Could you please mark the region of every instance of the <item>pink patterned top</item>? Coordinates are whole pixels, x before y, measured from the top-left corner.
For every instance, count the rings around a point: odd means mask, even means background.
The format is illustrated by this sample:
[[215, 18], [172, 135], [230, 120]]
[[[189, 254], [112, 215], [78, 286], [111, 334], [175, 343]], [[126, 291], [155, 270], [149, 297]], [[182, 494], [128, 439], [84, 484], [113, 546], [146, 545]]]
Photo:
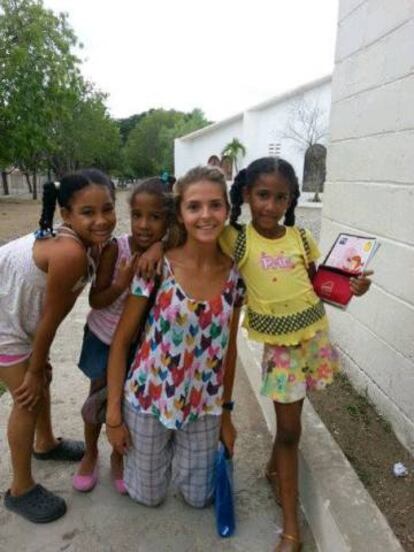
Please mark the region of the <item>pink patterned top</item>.
[[[122, 313], [126, 299], [129, 293], [129, 289], [126, 289], [112, 304], [105, 308], [101, 309], [91, 309], [87, 317], [87, 324], [92, 333], [98, 337], [105, 344], [110, 345], [118, 323]], [[130, 259], [132, 255], [129, 243], [129, 236], [126, 234], [117, 238], [118, 253], [115, 265], [112, 281], [116, 279], [117, 271], [122, 259]], [[140, 295], [149, 297], [154, 285], [152, 281], [147, 282], [143, 279], [134, 278], [136, 288], [139, 282], [141, 291]]]

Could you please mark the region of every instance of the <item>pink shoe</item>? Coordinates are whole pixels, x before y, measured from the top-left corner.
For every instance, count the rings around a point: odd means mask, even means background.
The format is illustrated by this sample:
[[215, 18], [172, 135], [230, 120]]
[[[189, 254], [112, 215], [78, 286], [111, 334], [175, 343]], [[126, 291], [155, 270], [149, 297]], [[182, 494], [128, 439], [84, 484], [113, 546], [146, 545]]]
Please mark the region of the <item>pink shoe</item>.
[[119, 494], [124, 495], [128, 494], [125, 484], [123, 479], [114, 479], [114, 484], [116, 489]]
[[88, 492], [92, 490], [96, 485], [98, 481], [98, 470], [97, 464], [91, 474], [83, 475], [75, 474], [72, 479], [72, 485], [74, 489], [80, 492]]

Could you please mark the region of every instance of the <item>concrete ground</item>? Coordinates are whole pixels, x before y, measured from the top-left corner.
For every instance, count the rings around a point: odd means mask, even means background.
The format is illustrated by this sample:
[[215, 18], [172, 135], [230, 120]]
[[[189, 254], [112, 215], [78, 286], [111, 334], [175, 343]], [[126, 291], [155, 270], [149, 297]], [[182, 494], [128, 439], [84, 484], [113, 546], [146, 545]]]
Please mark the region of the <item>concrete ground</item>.
[[[71, 489], [71, 477], [77, 468], [75, 464], [33, 461], [35, 478], [40, 482], [65, 498], [68, 504], [68, 512], [62, 519], [44, 526], [36, 526], [7, 511], [0, 504], [0, 551], [26, 552], [89, 551], [109, 552], [127, 549], [143, 552], [194, 552], [227, 551], [270, 552], [276, 543], [281, 521], [280, 511], [274, 502], [270, 488], [263, 476], [263, 470], [271, 448], [271, 439], [261, 411], [243, 369], [239, 366], [234, 395], [236, 406], [234, 418], [239, 433], [234, 461], [235, 493], [237, 528], [235, 536], [229, 539], [222, 539], [217, 536], [215, 528], [214, 509], [196, 510], [189, 507], [172, 490], [166, 502], [159, 508], [151, 509], [135, 504], [127, 497], [118, 495], [113, 488], [109, 472], [109, 447], [103, 434], [100, 443], [100, 482], [90, 494], [81, 494]], [[87, 299], [85, 294], [79, 300], [75, 308], [60, 328], [52, 350], [52, 360], [54, 367], [54, 380], [52, 386], [53, 412], [53, 425], [58, 436], [81, 438], [82, 430], [80, 407], [87, 393], [88, 382], [76, 366], [87, 309]], [[6, 426], [11, 400], [7, 394], [0, 398], [0, 479], [1, 501], [11, 479], [6, 435]], [[314, 552], [316, 548], [308, 526], [303, 519], [304, 552]], [[118, 206], [119, 232], [125, 231], [129, 220], [123, 198]]]

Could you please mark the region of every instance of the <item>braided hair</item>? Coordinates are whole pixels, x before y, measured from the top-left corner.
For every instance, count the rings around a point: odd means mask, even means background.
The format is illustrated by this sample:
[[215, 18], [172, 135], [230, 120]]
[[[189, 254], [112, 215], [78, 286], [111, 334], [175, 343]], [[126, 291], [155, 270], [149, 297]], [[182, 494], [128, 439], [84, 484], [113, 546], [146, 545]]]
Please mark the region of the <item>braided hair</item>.
[[273, 157], [263, 157], [252, 162], [246, 169], [242, 169], [236, 176], [230, 190], [231, 207], [230, 222], [235, 228], [240, 229], [240, 225], [237, 221], [241, 213], [241, 208], [244, 201], [243, 194], [243, 189], [251, 189], [262, 174], [267, 174], [278, 173], [286, 179], [289, 185], [290, 191], [290, 204], [285, 214], [284, 223], [287, 226], [293, 226], [295, 222], [295, 211], [300, 193], [298, 180], [295, 172], [291, 164], [287, 161], [281, 158]]
[[53, 220], [55, 212], [56, 202], [62, 208], [70, 209], [71, 200], [73, 195], [77, 192], [90, 185], [100, 185], [108, 188], [113, 199], [115, 199], [115, 190], [113, 182], [102, 172], [96, 169], [84, 169], [75, 173], [69, 174], [63, 177], [60, 182], [46, 182], [43, 186], [42, 205], [42, 209], [37, 236], [42, 237], [49, 235], [53, 235]]

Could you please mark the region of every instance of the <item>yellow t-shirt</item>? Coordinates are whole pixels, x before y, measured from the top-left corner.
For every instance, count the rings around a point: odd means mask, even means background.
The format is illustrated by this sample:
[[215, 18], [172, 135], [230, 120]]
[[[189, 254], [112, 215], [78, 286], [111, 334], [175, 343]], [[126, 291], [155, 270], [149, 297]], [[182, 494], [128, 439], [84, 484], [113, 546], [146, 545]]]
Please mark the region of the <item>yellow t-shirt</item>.
[[277, 239], [269, 239], [259, 235], [250, 222], [245, 229], [245, 244], [242, 248], [244, 255], [240, 259], [240, 251], [234, 251], [242, 242], [238, 239], [239, 231], [230, 225], [226, 227], [220, 237], [220, 244], [224, 252], [236, 259], [247, 289], [247, 310], [243, 325], [247, 329], [250, 338], [260, 342], [281, 345], [295, 345], [314, 336], [317, 331], [327, 329], [327, 320], [323, 304], [315, 293], [308, 276], [307, 265], [315, 261], [320, 255], [317, 244], [309, 231], [305, 231], [306, 240], [308, 247], [306, 252], [298, 227], [286, 227], [285, 235]]

